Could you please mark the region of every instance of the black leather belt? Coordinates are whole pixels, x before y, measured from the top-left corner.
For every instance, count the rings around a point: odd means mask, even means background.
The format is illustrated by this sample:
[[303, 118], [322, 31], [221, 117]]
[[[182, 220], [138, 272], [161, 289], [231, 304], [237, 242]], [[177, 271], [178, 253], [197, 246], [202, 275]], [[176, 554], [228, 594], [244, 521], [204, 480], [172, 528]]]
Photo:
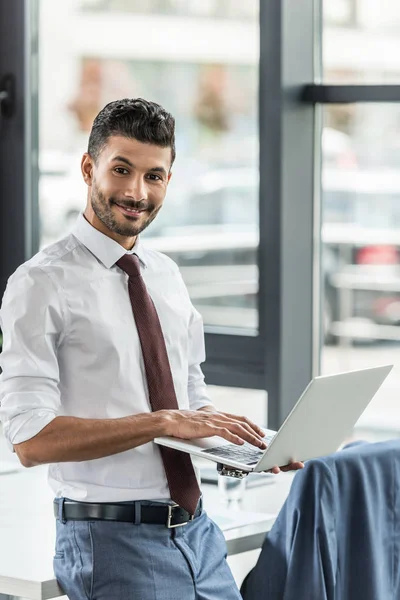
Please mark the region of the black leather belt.
[[[79, 521], [86, 520], [95, 520], [118, 521], [134, 523], [164, 524], [169, 528], [173, 528], [185, 525], [201, 514], [202, 510], [202, 499], [200, 499], [198, 506], [193, 516], [178, 505], [149, 505], [138, 502], [134, 504], [90, 503], [76, 502], [69, 500], [64, 500], [63, 509], [63, 518], [66, 520], [75, 520]], [[54, 515], [57, 519], [59, 515], [59, 506], [58, 502], [54, 501]]]

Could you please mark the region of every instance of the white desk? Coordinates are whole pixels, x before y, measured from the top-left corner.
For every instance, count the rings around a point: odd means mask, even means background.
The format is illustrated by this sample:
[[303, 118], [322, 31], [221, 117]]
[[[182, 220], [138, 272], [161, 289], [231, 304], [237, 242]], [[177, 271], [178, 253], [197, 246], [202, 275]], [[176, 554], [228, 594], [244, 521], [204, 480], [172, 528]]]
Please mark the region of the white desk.
[[[52, 566], [55, 540], [55, 521], [52, 510], [53, 496], [46, 481], [47, 467], [36, 467], [19, 473], [0, 476], [0, 600], [5, 600], [5, 595], [36, 600], [43, 600], [63, 596], [54, 577]], [[234, 528], [233, 513], [212, 510], [212, 503], [215, 507], [215, 496], [213, 492], [208, 495], [207, 490], [203, 488], [206, 508], [212, 517], [219, 521], [226, 537], [228, 553], [232, 555], [261, 547], [265, 534], [271, 528], [275, 518], [273, 514], [254, 514]], [[30, 511], [26, 512], [27, 498], [29, 498]]]

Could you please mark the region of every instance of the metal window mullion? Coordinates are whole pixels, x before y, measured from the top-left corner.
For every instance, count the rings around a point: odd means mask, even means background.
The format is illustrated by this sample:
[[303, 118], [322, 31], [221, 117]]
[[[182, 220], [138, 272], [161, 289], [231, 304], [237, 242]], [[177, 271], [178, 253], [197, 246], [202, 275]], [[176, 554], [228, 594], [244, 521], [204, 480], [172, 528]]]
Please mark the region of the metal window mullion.
[[393, 103], [400, 102], [400, 85], [338, 85], [316, 84], [306, 84], [301, 91], [301, 100], [306, 103], [317, 104], [334, 104], [357, 103]]
[[0, 77], [11, 73], [15, 78], [15, 110], [13, 115], [9, 118], [0, 117], [0, 162], [1, 166], [0, 185], [0, 298], [2, 297], [8, 277], [19, 265], [25, 261], [29, 252], [30, 242], [27, 238], [27, 209], [26, 194], [28, 186], [26, 177], [29, 167], [27, 163], [27, 139], [26, 104], [28, 100], [26, 94], [26, 9], [27, 3], [23, 0], [15, 0], [11, 3], [7, 0], [0, 0], [0, 22], [2, 26], [2, 34], [0, 38]]
[[260, 75], [260, 135], [261, 139], [260, 170], [261, 203], [260, 210], [260, 333], [265, 337], [266, 387], [268, 394], [268, 426], [275, 429], [279, 427], [308, 383], [313, 373], [313, 279], [314, 267], [313, 244], [313, 219], [314, 211], [313, 178], [314, 107], [302, 104], [301, 95], [305, 82], [312, 81], [315, 60], [313, 40], [314, 28], [314, 0], [305, 0], [301, 3], [294, 3], [290, 0], [272, 0], [261, 4], [261, 27], [262, 35]]

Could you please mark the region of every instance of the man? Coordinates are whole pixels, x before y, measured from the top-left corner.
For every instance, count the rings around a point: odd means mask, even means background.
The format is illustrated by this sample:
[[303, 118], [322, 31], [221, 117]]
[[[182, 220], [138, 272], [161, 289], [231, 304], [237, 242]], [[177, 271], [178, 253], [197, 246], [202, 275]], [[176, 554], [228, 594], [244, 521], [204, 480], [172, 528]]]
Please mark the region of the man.
[[262, 430], [244, 417], [218, 412], [210, 403], [200, 365], [204, 360], [204, 339], [201, 317], [192, 305], [177, 267], [168, 257], [145, 248], [138, 236], [157, 215], [164, 201], [175, 156], [174, 118], [159, 105], [140, 99], [126, 99], [108, 104], [96, 117], [81, 164], [82, 175], [88, 187], [87, 206], [70, 235], [44, 249], [16, 270], [9, 280], [0, 313], [4, 338], [0, 400], [5, 436], [25, 467], [49, 463], [49, 482], [55, 494], [56, 537], [55, 574], [69, 599], [136, 600], [237, 600], [240, 596], [225, 559], [225, 545], [221, 532], [202, 509], [200, 491], [189, 455], [157, 446], [153, 441], [156, 436], [171, 435], [186, 439], [219, 435], [236, 444], [250, 443], [263, 449]]

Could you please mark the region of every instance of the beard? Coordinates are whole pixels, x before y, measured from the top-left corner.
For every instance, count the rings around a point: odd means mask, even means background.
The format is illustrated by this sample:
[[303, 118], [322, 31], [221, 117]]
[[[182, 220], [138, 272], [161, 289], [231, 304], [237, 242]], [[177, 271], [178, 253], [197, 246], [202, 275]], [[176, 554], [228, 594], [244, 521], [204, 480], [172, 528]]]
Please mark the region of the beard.
[[[139, 235], [142, 231], [146, 229], [155, 218], [161, 208], [161, 205], [157, 207], [153, 204], [142, 201], [126, 203], [126, 200], [120, 200], [115, 197], [106, 198], [97, 185], [95, 181], [93, 181], [90, 200], [93, 211], [99, 220], [111, 231], [125, 237], [133, 237]], [[139, 219], [140, 222], [134, 221], [131, 222], [123, 217], [122, 212], [120, 217], [121, 221], [115, 216], [115, 208], [113, 211], [112, 204], [120, 203], [124, 207], [133, 209], [146, 211]], [[144, 216], [147, 212], [148, 217]]]

